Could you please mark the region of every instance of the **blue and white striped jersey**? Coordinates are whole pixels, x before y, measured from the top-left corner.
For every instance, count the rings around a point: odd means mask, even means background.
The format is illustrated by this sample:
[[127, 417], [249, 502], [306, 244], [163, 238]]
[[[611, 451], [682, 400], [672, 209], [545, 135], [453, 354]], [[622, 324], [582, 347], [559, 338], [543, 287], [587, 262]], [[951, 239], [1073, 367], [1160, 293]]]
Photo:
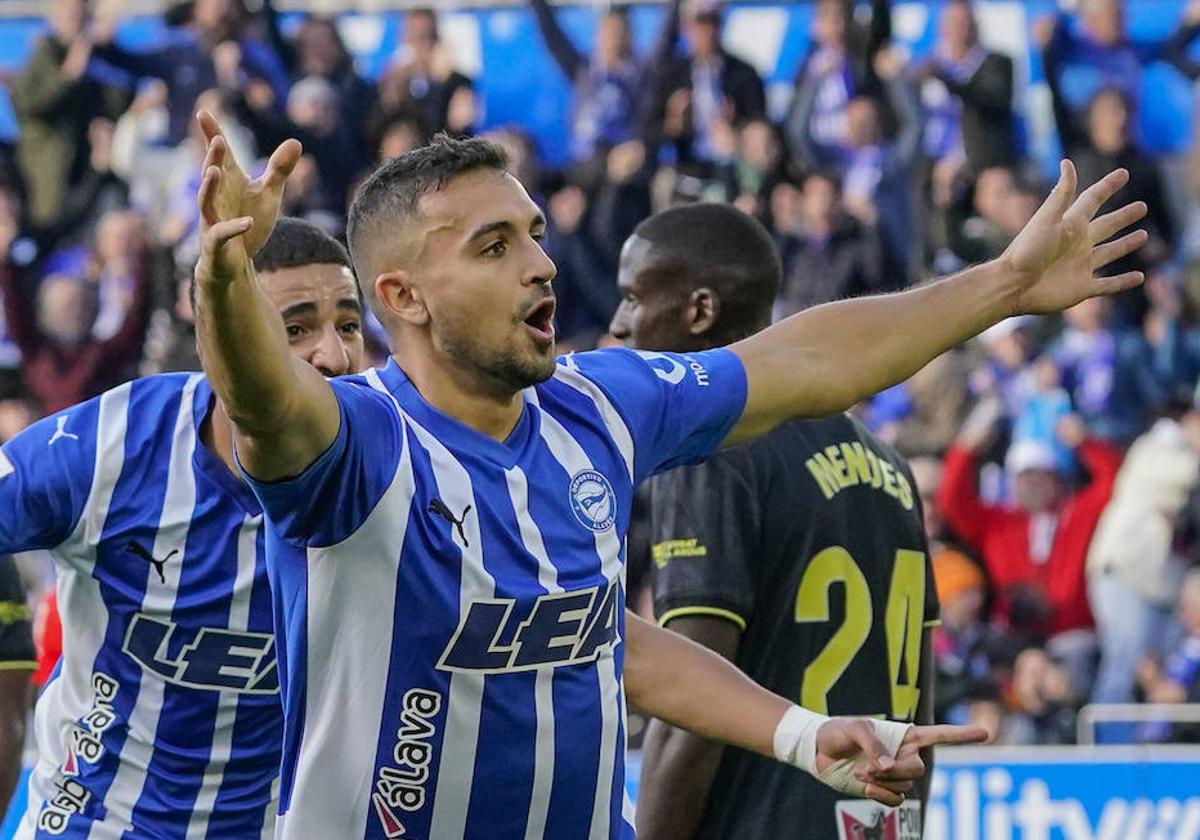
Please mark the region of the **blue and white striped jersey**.
[[592, 838], [630, 838], [634, 833], [624, 787], [625, 710], [623, 697], [624, 545], [634, 485], [655, 471], [704, 458], [722, 441], [745, 407], [745, 375], [738, 357], [725, 350], [681, 356], [610, 350], [565, 357], [552, 379], [525, 391], [523, 416], [505, 442], [494, 441], [430, 406], [394, 362], [384, 369], [332, 382], [343, 415], [339, 435], [328, 451], [295, 480], [253, 484], [268, 516], [268, 559], [275, 596], [285, 717], [283, 781], [277, 838], [420, 838]]
[[58, 564], [57, 592], [63, 631], [63, 656], [35, 711], [39, 758], [30, 783], [30, 805], [17, 837], [201, 839], [270, 837], [273, 831], [282, 728], [262, 511], [253, 495], [198, 438], [199, 427], [214, 403], [211, 390], [201, 375], [172, 374], [141, 379], [39, 422], [0, 449], [0, 553], [36, 548], [50, 549]]

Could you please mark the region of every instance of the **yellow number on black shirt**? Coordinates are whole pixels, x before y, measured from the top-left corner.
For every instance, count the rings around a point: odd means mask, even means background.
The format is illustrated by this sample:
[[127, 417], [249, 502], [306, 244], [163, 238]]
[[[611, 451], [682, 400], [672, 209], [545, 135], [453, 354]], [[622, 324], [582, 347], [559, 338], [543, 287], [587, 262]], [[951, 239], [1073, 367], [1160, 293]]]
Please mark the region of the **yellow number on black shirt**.
[[[795, 621], [801, 623], [828, 621], [830, 616], [830, 587], [839, 581], [844, 584], [845, 609], [842, 623], [825, 646], [804, 669], [800, 705], [815, 712], [828, 714], [827, 695], [844, 673], [869, 636], [873, 621], [872, 599], [867, 581], [854, 559], [844, 547], [832, 546], [812, 557], [798, 588], [795, 603]], [[885, 617], [891, 697], [889, 717], [898, 720], [914, 720], [919, 698], [918, 678], [921, 650], [925, 585], [925, 555], [918, 551], [901, 549], [896, 552]]]

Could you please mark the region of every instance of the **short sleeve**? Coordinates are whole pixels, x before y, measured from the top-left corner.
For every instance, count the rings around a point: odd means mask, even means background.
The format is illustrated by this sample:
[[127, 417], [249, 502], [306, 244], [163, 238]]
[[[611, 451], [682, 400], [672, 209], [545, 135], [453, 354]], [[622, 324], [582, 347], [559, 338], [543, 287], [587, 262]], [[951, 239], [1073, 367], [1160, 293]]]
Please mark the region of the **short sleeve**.
[[761, 560], [762, 508], [750, 446], [718, 453], [702, 465], [679, 468], [651, 480], [652, 557], [654, 569], [654, 602], [656, 618], [665, 626], [671, 619], [687, 615], [706, 615], [728, 619], [744, 631], [754, 610], [757, 574], [755, 564]]
[[36, 422], [0, 448], [0, 554], [11, 554], [33, 549], [51, 549], [63, 543], [72, 533], [82, 513], [91, 490], [96, 451], [96, 434], [98, 419], [98, 403], [94, 400]]
[[339, 407], [340, 423], [337, 437], [321, 456], [295, 478], [269, 482], [260, 481], [242, 471], [279, 536], [288, 542], [306, 546], [329, 546], [345, 540], [362, 524], [381, 498], [394, 477], [403, 445], [403, 436], [398, 415], [389, 396], [355, 380], [332, 380], [330, 384]]
[[17, 565], [11, 556], [0, 556], [0, 670], [26, 669], [32, 671], [36, 666], [36, 653], [32, 635], [31, 616]]
[[746, 374], [740, 359], [726, 348], [688, 354], [644, 352], [613, 348], [568, 356], [566, 363], [602, 389], [621, 415], [634, 441], [634, 483], [678, 465], [699, 463], [717, 449], [744, 412], [747, 390]]

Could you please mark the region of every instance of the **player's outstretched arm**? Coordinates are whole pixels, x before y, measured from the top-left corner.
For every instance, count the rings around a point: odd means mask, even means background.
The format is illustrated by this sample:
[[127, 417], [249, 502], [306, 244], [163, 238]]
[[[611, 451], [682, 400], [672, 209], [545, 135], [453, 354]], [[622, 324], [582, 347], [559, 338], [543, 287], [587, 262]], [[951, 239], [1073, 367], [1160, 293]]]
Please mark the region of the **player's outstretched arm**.
[[322, 375], [289, 352], [284, 326], [277, 309], [258, 286], [249, 255], [267, 239], [277, 217], [283, 186], [300, 153], [299, 144], [289, 140], [274, 153], [262, 178], [252, 182], [234, 161], [215, 121], [203, 114], [198, 118], [210, 140], [198, 199], [203, 250], [196, 268], [196, 327], [201, 359], [209, 380], [235, 426], [239, 458], [251, 475], [266, 482], [298, 475], [335, 441], [341, 416], [334, 395]]
[[752, 439], [789, 418], [825, 416], [846, 409], [873, 394], [910, 377], [933, 358], [1010, 315], [1058, 312], [1092, 296], [1112, 294], [1137, 285], [1144, 279], [1139, 271], [1098, 279], [1094, 272], [1143, 246], [1148, 236], [1141, 230], [1107, 241], [1146, 214], [1146, 204], [1137, 201], [1096, 218], [1099, 208], [1128, 181], [1128, 172], [1118, 169], [1076, 197], [1077, 177], [1072, 163], [1063, 160], [1058, 185], [1000, 258], [938, 281], [899, 293], [840, 301], [804, 311], [732, 346], [747, 368], [748, 394], [744, 415], [727, 440], [728, 445]]
[[871, 798], [888, 805], [898, 805], [925, 771], [918, 751], [933, 745], [978, 742], [988, 737], [981, 727], [917, 726], [859, 718], [831, 718], [809, 712], [760, 687], [720, 655], [626, 612], [625, 685], [629, 701], [656, 718], [709, 739], [726, 743], [792, 764], [842, 792]]

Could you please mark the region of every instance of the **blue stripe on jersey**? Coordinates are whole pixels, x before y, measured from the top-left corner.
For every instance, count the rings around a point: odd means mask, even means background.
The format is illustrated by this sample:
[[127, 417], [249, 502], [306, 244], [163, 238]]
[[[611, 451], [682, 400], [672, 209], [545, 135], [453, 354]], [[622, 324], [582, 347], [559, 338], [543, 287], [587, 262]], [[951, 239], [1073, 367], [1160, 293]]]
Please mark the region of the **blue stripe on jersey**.
[[[602, 711], [597, 701], [600, 694], [598, 669], [592, 663], [559, 667], [555, 672], [553, 687], [554, 709], [571, 710], [571, 715], [555, 715], [555, 775], [544, 837], [567, 840], [588, 837], [590, 813], [597, 782], [595, 771], [600, 762], [601, 747]], [[592, 772], [564, 772], [558, 768], [583, 768], [591, 766]]]
[[[537, 722], [535, 692], [536, 672], [486, 675], [472, 790], [467, 817], [468, 836], [482, 838], [501, 836], [518, 838], [524, 835], [533, 788]], [[539, 581], [538, 563], [523, 546], [503, 471], [461, 454], [458, 459], [471, 474], [475, 496], [492, 502], [477, 513], [483, 538], [482, 553], [485, 568], [497, 583], [496, 597], [526, 600], [544, 594], [547, 590]], [[531, 430], [536, 434], [536, 424], [531, 414]], [[501, 637], [500, 644], [512, 644], [512, 640]]]
[[[210, 819], [208, 836], [215, 839], [234, 836], [235, 830], [246, 830], [240, 815], [257, 812], [265, 816], [282, 757], [282, 717], [280, 713], [280, 694], [272, 696], [270, 710], [263, 709], [262, 698], [252, 695], [244, 695], [239, 699], [229, 762], [237, 770], [225, 773]], [[251, 593], [249, 630], [253, 632], [273, 632], [271, 589], [266, 575], [257, 575]], [[259, 527], [255, 537], [256, 557], [265, 557], [266, 527]], [[281, 678], [276, 649], [275, 680]], [[276, 745], [278, 749], [264, 752], [262, 745]], [[276, 645], [283, 636], [276, 636]]]
[[[111, 704], [120, 722], [127, 722], [136, 705], [142, 678], [141, 668], [122, 652], [126, 630], [137, 605], [142, 602], [147, 584], [148, 563], [130, 555], [123, 540], [136, 539], [140, 545], [152, 547], [165, 500], [167, 477], [173, 440], [171, 435], [162, 434], [159, 424], [131, 422], [135, 417], [172, 418], [163, 424], [172, 427], [182, 399], [182, 387], [162, 388], [141, 381], [132, 383], [127, 415], [131, 419], [124, 442], [125, 459], [112, 497], [93, 572], [110, 615], [104, 641], [93, 664], [93, 671], [109, 675], [120, 685]], [[125, 725], [114, 725], [100, 738], [105, 752], [94, 765], [81, 760], [78, 780], [92, 795], [85, 809], [69, 821], [67, 837], [74, 832], [89, 833], [90, 821], [104, 819], [103, 801], [120, 767], [119, 756], [125, 747], [128, 731]], [[131, 520], [146, 524], [135, 532], [125, 524]], [[69, 632], [69, 617], [64, 616], [64, 632]], [[64, 646], [64, 656], [70, 656], [70, 649]]]

